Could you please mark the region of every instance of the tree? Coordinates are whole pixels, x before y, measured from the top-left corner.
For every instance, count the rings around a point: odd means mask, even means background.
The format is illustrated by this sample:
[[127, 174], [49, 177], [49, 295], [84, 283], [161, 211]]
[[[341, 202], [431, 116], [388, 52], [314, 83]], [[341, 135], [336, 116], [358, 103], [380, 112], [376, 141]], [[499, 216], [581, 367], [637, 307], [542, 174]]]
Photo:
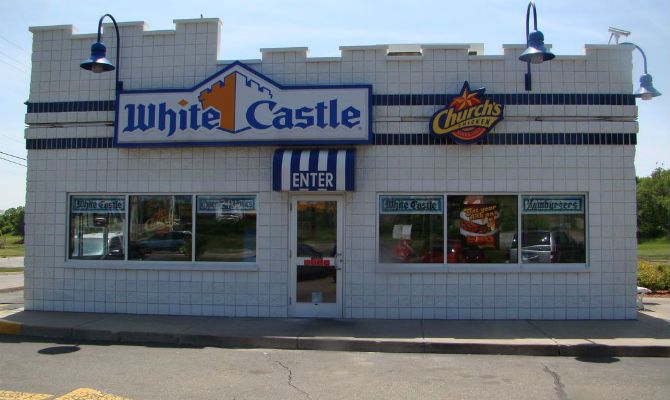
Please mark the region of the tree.
[[649, 177], [637, 178], [637, 207], [638, 237], [642, 239], [655, 238], [665, 236], [670, 238], [670, 169], [666, 170], [660, 167], [655, 169]]
[[24, 237], [25, 233], [24, 226], [24, 221], [25, 211], [24, 207], [19, 207], [15, 208], [11, 208], [5, 211], [0, 217], [0, 234], [12, 234]]

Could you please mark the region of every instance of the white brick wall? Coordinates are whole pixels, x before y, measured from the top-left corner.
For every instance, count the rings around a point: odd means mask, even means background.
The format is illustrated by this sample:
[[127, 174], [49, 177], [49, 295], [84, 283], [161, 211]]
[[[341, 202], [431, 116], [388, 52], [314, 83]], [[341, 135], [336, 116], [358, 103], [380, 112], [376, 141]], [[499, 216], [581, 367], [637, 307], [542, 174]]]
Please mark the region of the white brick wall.
[[[357, 192], [346, 193], [344, 318], [575, 319], [635, 319], [636, 242], [634, 145], [573, 145], [375, 146], [357, 146], [356, 174]], [[288, 193], [272, 192], [271, 147], [208, 147], [168, 149], [87, 149], [29, 150], [26, 227], [26, 308], [36, 310], [278, 317], [287, 317], [288, 287]], [[571, 271], [551, 270], [493, 269], [483, 272], [386, 272], [376, 262], [376, 196], [386, 192], [473, 193], [586, 193], [588, 201], [588, 268]], [[66, 262], [67, 198], [70, 193], [253, 193], [258, 195], [258, 270], [126, 269], [124, 265], [75, 268]], [[306, 58], [307, 48], [263, 50], [262, 59], [243, 61], [280, 84], [372, 84], [374, 94], [456, 93], [467, 79], [473, 87], [485, 86], [488, 93], [524, 93], [523, 80], [526, 65], [516, 60], [523, 46], [506, 44], [503, 56], [468, 56], [468, 45], [424, 45], [423, 56], [404, 59], [386, 56], [387, 46], [343, 47], [341, 58]], [[120, 25], [122, 38], [121, 77], [126, 89], [190, 87], [230, 62], [217, 60], [220, 37], [218, 20], [176, 20], [176, 31], [144, 32], [142, 23], [124, 23]], [[113, 100], [113, 73], [95, 75], [80, 69], [78, 64], [87, 57], [95, 35], [73, 35], [71, 26], [34, 28], [33, 67], [30, 102]], [[630, 48], [588, 45], [584, 56], [560, 56], [552, 62], [533, 67], [534, 93], [630, 93], [632, 89]], [[496, 127], [496, 133], [637, 133], [636, 106], [509, 105], [505, 107], [505, 121]], [[113, 137], [113, 112], [27, 113], [26, 139]], [[374, 106], [374, 133], [426, 133], [435, 106]], [[110, 60], [115, 60], [116, 41], [107, 25], [104, 37]]]

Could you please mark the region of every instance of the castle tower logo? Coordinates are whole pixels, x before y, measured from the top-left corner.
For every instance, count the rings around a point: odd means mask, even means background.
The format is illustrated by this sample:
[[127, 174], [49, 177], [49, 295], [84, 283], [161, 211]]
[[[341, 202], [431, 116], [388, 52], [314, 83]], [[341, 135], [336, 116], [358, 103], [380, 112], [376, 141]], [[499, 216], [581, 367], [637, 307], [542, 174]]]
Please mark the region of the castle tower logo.
[[199, 100], [203, 108], [212, 108], [217, 110], [221, 115], [219, 125], [219, 129], [225, 130], [231, 132], [235, 132], [235, 103], [237, 75], [234, 73], [225, 77], [223, 82], [219, 81], [215, 83], [211, 87], [199, 93]]
[[[247, 107], [251, 104], [238, 104], [237, 99], [252, 98], [256, 97], [270, 99], [273, 97], [271, 89], [263, 86], [258, 82], [243, 74], [236, 71], [226, 76], [223, 81], [215, 82], [211, 87], [201, 91], [198, 98], [201, 104], [203, 109], [212, 108], [216, 110], [221, 114], [219, 126], [219, 129], [232, 133], [236, 133], [250, 128], [249, 125], [244, 123], [243, 118], [236, 120], [236, 108], [238, 105], [243, 108]], [[238, 90], [240, 94], [238, 97]]]
[[483, 140], [488, 132], [499, 122], [503, 119], [504, 106], [484, 96], [485, 89], [482, 88], [472, 91], [467, 81], [465, 81], [460, 93], [448, 100], [446, 107], [437, 111], [430, 119], [430, 130], [432, 134], [439, 136], [447, 134], [453, 138], [457, 143], [468, 144], [479, 142]]
[[371, 85], [309, 86], [286, 87], [278, 84], [241, 63], [235, 62], [189, 90], [124, 90], [118, 95], [115, 139], [117, 146], [170, 146], [284, 144], [322, 143], [327, 144], [355, 144], [370, 143], [372, 139], [371, 99]]

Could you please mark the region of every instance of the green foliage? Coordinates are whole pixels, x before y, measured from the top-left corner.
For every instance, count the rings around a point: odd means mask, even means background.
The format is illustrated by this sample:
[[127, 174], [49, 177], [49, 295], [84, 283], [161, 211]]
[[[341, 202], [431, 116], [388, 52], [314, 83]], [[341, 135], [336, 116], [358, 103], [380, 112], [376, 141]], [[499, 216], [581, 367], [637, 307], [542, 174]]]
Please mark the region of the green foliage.
[[658, 264], [642, 260], [638, 260], [638, 266], [637, 277], [638, 285], [654, 291], [659, 290], [670, 290], [670, 265], [666, 264]]
[[650, 177], [637, 178], [637, 208], [638, 230], [638, 237], [642, 239], [647, 238], [670, 237], [670, 169], [666, 170], [659, 167], [654, 170]]
[[25, 211], [24, 207], [19, 207], [15, 208], [11, 208], [5, 211], [0, 217], [0, 235], [12, 234], [17, 235], [23, 237], [25, 233], [24, 226], [24, 221]]

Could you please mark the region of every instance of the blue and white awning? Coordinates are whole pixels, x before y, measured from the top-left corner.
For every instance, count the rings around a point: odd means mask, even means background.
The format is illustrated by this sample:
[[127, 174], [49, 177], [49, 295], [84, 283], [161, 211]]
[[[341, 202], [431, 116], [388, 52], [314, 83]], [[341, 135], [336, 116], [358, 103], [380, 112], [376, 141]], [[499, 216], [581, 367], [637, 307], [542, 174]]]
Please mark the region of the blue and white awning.
[[273, 190], [278, 191], [354, 191], [354, 173], [355, 149], [339, 150], [291, 150], [279, 149], [275, 151], [273, 162]]

